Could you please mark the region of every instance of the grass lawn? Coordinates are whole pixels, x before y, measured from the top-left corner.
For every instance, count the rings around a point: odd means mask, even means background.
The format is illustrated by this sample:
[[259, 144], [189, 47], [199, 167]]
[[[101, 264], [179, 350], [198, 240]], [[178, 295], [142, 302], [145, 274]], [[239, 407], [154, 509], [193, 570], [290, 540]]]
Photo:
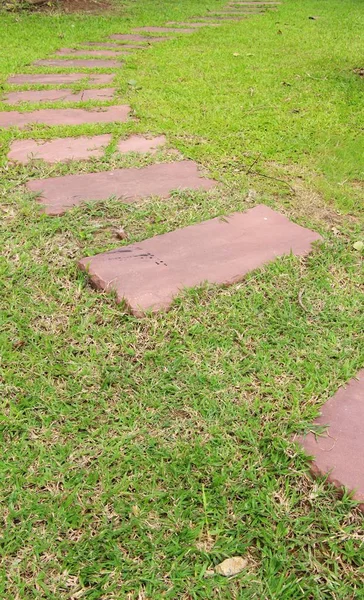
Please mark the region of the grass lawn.
[[[120, 103], [129, 103], [138, 119], [123, 124], [0, 131], [1, 270], [1, 450], [0, 471], [1, 557], [0, 598], [14, 600], [225, 599], [310, 599], [359, 600], [363, 598], [364, 552], [363, 515], [347, 495], [342, 498], [322, 480], [311, 480], [306, 458], [291, 440], [295, 433], [306, 430], [324, 402], [364, 364], [363, 255], [352, 245], [363, 238], [363, 79], [352, 70], [363, 66], [364, 4], [359, 0], [285, 0], [277, 12], [178, 37], [127, 57], [115, 80]], [[75, 264], [79, 258], [236, 210], [244, 210], [261, 201], [281, 211], [296, 222], [319, 231], [325, 240], [305, 261], [288, 256], [248, 276], [244, 282], [225, 289], [209, 286], [183, 292], [168, 313], [136, 320], [115, 304], [113, 297], [93, 290]], [[5, 93], [9, 74], [38, 71], [28, 64], [83, 41], [105, 41], [109, 34], [127, 32], [136, 25], [158, 25], [199, 15], [225, 4], [216, 0], [137, 0], [109, 15], [1, 14], [0, 87]], [[168, 202], [153, 198], [127, 207], [113, 199], [77, 208], [58, 218], [44, 217], [24, 185], [28, 178], [176, 160], [170, 147], [195, 160], [223, 185], [211, 192], [175, 193]], [[113, 138], [105, 159], [73, 164], [13, 166], [5, 161], [11, 140], [112, 132]], [[112, 152], [118, 139], [134, 132], [166, 133], [170, 146], [152, 157], [120, 156]], [[234, 554], [249, 557], [249, 568], [233, 580], [203, 576], [207, 568]], [[122, 226], [129, 236], [123, 243], [116, 238], [115, 228]]]

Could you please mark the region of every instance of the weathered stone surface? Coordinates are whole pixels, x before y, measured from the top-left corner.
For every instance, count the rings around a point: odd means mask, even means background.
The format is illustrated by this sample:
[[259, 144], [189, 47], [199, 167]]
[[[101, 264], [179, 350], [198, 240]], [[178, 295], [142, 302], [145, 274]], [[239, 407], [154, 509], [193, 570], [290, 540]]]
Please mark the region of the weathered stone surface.
[[239, 573], [245, 569], [248, 565], [248, 561], [245, 557], [236, 556], [226, 559], [219, 564], [215, 568], [216, 573], [226, 577], [231, 577]]
[[57, 215], [63, 214], [67, 209], [85, 202], [100, 200], [115, 196], [127, 203], [152, 195], [168, 198], [171, 191], [177, 189], [208, 189], [216, 185], [213, 180], [201, 177], [198, 172], [197, 165], [192, 161], [182, 161], [165, 164], [157, 164], [141, 168], [119, 169], [111, 171], [73, 175], [31, 181], [27, 184], [28, 190], [41, 194], [39, 199], [44, 206], [46, 214]]
[[10, 151], [7, 156], [9, 160], [26, 164], [33, 159], [42, 159], [46, 162], [51, 163], [73, 160], [84, 160], [93, 157], [102, 157], [104, 153], [104, 149], [111, 141], [111, 135], [106, 134], [91, 137], [65, 138], [59, 138], [48, 141], [38, 140], [17, 140], [12, 142]]
[[34, 63], [35, 66], [42, 66], [64, 68], [116, 68], [121, 68], [123, 63], [121, 61], [113, 60], [91, 59], [74, 59], [70, 60], [62, 59], [47, 59], [45, 60], [39, 60]]
[[112, 82], [115, 76], [111, 74], [98, 74], [76, 73], [61, 73], [59, 74], [29, 74], [15, 75], [8, 78], [7, 83], [20, 85], [24, 84], [41, 85], [59, 85], [72, 83], [87, 79], [90, 84], [108, 84]]
[[79, 108], [57, 109], [46, 109], [21, 113], [16, 111], [0, 112], [0, 127], [6, 128], [13, 127], [23, 128], [30, 124], [38, 123], [48, 125], [76, 125], [88, 123], [96, 123], [123, 122], [127, 121], [130, 108], [129, 106], [121, 105], [119, 106], [113, 106], [100, 109], [88, 110]]
[[263, 205], [259, 205], [243, 213], [235, 213], [223, 219], [217, 218], [148, 239], [144, 241], [81, 260], [80, 267], [88, 272], [91, 280], [97, 288], [105, 290], [115, 290], [118, 302], [124, 300], [134, 315], [141, 316], [148, 310], [156, 311], [168, 308], [179, 291], [184, 288], [197, 286], [207, 281], [213, 284], [227, 285], [240, 281], [250, 271], [291, 252], [300, 256], [310, 253], [312, 243], [321, 237], [316, 233], [292, 223], [284, 216]]
[[[12, 142], [10, 151], [7, 156], [9, 160], [26, 164], [33, 159], [41, 159], [49, 163], [54, 163], [72, 160], [84, 160], [93, 157], [101, 157], [104, 153], [104, 149], [111, 141], [111, 135], [107, 134], [89, 137], [83, 136], [75, 138], [57, 138], [49, 141], [41, 140], [16, 140]], [[147, 138], [137, 135], [133, 135], [125, 140], [118, 141], [118, 151], [122, 153], [134, 152], [139, 153], [155, 152], [158, 148], [166, 143], [166, 136], [160, 136], [153, 138]]]
[[219, 26], [219, 24], [216, 24], [208, 22], [202, 23], [204, 22], [192, 22], [190, 23], [186, 22], [178, 23], [180, 22], [170, 21], [172, 22], [167, 22], [167, 25], [178, 25], [182, 27], [185, 26], [185, 27], [198, 28], [210, 26], [213, 27]]
[[9, 104], [17, 104], [23, 102], [31, 102], [35, 103], [40, 102], [53, 102], [57, 101], [68, 102], [84, 102], [88, 100], [111, 100], [114, 95], [115, 89], [111, 88], [104, 88], [102, 89], [97, 89], [83, 90], [79, 92], [73, 93], [71, 89], [49, 90], [32, 90], [7, 93], [3, 100]]
[[88, 46], [95, 47], [95, 46], [103, 48], [109, 48], [114, 49], [112, 48], [123, 50], [128, 50], [141, 49], [145, 47], [144, 45], [140, 44], [134, 44], [124, 43], [121, 41], [118, 43], [111, 43], [113, 42], [102, 43], [94, 42], [84, 43], [83, 46]]
[[143, 153], [154, 152], [161, 146], [165, 145], [166, 141], [165, 136], [160, 136], [152, 138], [146, 138], [140, 135], [133, 135], [128, 138], [124, 140], [120, 140], [117, 147], [119, 152], [123, 153], [132, 152]]
[[56, 52], [57, 55], [62, 56], [71, 56], [84, 57], [88, 56], [95, 57], [118, 57], [131, 54], [131, 53], [121, 49], [119, 51], [109, 50], [103, 49], [105, 50], [96, 50], [86, 49], [82, 50], [62, 49]]
[[297, 439], [308, 455], [313, 456], [311, 467], [314, 474], [323, 475], [328, 475], [328, 480], [340, 489], [344, 487], [353, 492], [353, 497], [361, 504], [360, 508], [364, 511], [364, 368], [358, 374], [356, 378], [351, 380], [347, 385], [339, 389], [336, 394], [323, 405], [320, 416], [313, 422], [317, 426], [328, 426], [326, 431], [323, 435], [315, 436], [312, 432]]
[[154, 33], [152, 32], [161, 33], [194, 33], [194, 30], [189, 28], [178, 28], [162, 27], [153, 26], [149, 27], [139, 27], [134, 29], [134, 31], [141, 32], [145, 32]]
[[114, 34], [109, 37], [112, 39], [123, 41], [135, 41], [152, 43], [165, 41], [169, 38], [163, 37], [152, 37], [144, 36], [136, 34]]

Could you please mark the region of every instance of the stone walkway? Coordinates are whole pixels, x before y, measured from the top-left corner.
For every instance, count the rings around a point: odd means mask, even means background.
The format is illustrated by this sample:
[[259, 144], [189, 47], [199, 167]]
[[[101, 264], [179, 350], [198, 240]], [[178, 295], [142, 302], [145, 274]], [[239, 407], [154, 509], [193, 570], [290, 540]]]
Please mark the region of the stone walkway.
[[[292, 223], [284, 216], [263, 205], [259, 205], [245, 212], [206, 221], [131, 245], [124, 245], [109, 252], [81, 259], [79, 265], [98, 289], [116, 291], [117, 301], [124, 301], [131, 312], [138, 317], [169, 307], [182, 288], [195, 286], [207, 281], [214, 284], [227, 285], [241, 280], [245, 274], [285, 254], [305, 255], [310, 252], [312, 243], [321, 239], [318, 234]], [[12, 75], [8, 80], [8, 85], [68, 85], [85, 80], [91, 85], [112, 86], [115, 69], [122, 68], [124, 57], [151, 44], [165, 42], [172, 35], [197, 35], [201, 28], [212, 27], [262, 14], [267, 10], [275, 10], [279, 2], [231, 0], [224, 8], [182, 23], [171, 21], [162, 27], [138, 27], [130, 34], [112, 34], [109, 39], [98, 42], [84, 42], [77, 48], [60, 48], [53, 57], [36, 61], [33, 66], [69, 69], [69, 73], [45, 73]], [[154, 164], [144, 167], [78, 174], [28, 181], [27, 189], [35, 193], [45, 212], [50, 215], [60, 215], [74, 206], [114, 196], [127, 203], [153, 195], [167, 199], [174, 189], [197, 189], [208, 190], [217, 186], [216, 182], [201, 175], [197, 164], [192, 161], [176, 160], [174, 162]], [[324, 407], [317, 424], [330, 426], [325, 437], [315, 437], [312, 433], [299, 439], [304, 449], [314, 456], [313, 471], [327, 477], [338, 487], [347, 486], [364, 509], [364, 446], [362, 442], [364, 430], [364, 371], [360, 371], [358, 379], [339, 391]], [[8, 160], [26, 164], [35, 158], [51, 163], [102, 158], [112, 136], [106, 133], [102, 135], [50, 139], [46, 141], [26, 139], [12, 141]], [[36, 123], [52, 126], [123, 122], [129, 120], [130, 106], [118, 105], [88, 109], [71, 107], [39, 109], [29, 112], [10, 110], [0, 113], [0, 128], [23, 128]], [[12, 107], [22, 103], [104, 101], [114, 99], [114, 87], [100, 87], [73, 93], [71, 89], [13, 90], [4, 94], [2, 100]], [[119, 141], [117, 148], [119, 152], [153, 153], [166, 143], [166, 138], [131, 135], [128, 139]], [[109, 73], [93, 73], [94, 68], [109, 69]], [[79, 67], [90, 72], [74, 72]]]

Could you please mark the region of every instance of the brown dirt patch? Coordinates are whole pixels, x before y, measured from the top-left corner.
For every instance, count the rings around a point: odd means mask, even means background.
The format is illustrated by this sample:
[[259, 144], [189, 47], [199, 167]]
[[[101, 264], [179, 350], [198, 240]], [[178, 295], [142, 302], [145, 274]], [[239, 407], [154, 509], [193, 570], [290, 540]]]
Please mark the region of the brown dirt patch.
[[354, 73], [355, 73], [361, 77], [364, 77], [364, 67], [360, 68], [358, 68], [354, 69]]

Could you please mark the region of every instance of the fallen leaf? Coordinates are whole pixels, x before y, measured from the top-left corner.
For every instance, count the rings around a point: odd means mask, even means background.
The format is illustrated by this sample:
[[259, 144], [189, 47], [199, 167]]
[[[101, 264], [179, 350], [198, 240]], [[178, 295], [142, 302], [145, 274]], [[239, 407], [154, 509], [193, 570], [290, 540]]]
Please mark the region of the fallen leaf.
[[204, 577], [207, 578], [211, 577], [215, 575], [215, 573], [214, 569], [207, 569], [204, 574]]
[[353, 248], [358, 251], [362, 251], [364, 248], [364, 242], [362, 241], [358, 241], [353, 244]]
[[248, 191], [246, 198], [245, 196], [245, 201], [248, 202], [252, 202], [256, 200], [258, 195], [256, 191], [252, 189], [251, 189], [249, 190]]
[[119, 228], [115, 230], [115, 234], [117, 238], [123, 240], [128, 238], [126, 237], [128, 237], [126, 233], [122, 227]]
[[239, 573], [247, 567], [248, 561], [243, 557], [236, 556], [225, 560], [219, 564], [215, 568], [215, 572], [223, 576], [227, 577], [231, 577]]
[[240, 53], [233, 53], [233, 56], [236, 57], [240, 56]]

